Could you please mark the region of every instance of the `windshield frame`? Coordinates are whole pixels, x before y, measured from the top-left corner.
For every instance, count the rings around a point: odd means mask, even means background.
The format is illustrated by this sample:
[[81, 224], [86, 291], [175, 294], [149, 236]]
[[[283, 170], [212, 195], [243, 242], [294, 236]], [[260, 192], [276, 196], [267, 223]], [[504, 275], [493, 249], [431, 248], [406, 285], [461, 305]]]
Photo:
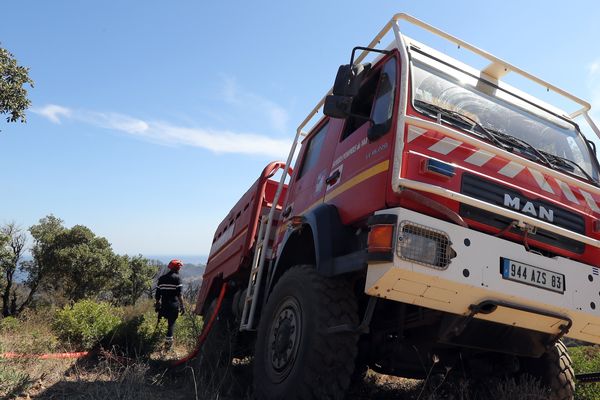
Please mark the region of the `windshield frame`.
[[[432, 116], [415, 104], [415, 82], [413, 74], [415, 67], [414, 63], [415, 59], [420, 63], [435, 71], [439, 71], [441, 75], [431, 73], [442, 79], [448, 80], [444, 75], [448, 76], [452, 79], [450, 82], [474, 92], [485, 99], [485, 93], [480, 91], [473, 84], [460, 84], [460, 77], [436, 67], [435, 62], [443, 66], [471, 78], [505, 94], [510, 98], [516, 99], [540, 111], [538, 112], [522, 107], [504, 97], [490, 96], [497, 98], [497, 104], [506, 107], [503, 102], [521, 110], [523, 114], [527, 114], [545, 121], [549, 124], [558, 125], [549, 116], [554, 117], [573, 127], [574, 136], [581, 140], [583, 147], [578, 147], [583, 156], [586, 151], [591, 171], [588, 171], [593, 179], [592, 181], [577, 172], [577, 167], [573, 173], [554, 166], [548, 167], [562, 174], [566, 174], [596, 186], [600, 184], [600, 164], [590, 142], [582, 132], [577, 123], [566, 116], [514, 92], [491, 81], [424, 51], [413, 45], [409, 45], [409, 54], [417, 53], [435, 63], [428, 62], [419, 57], [409, 57], [410, 69], [409, 67], [411, 93], [409, 101], [413, 109], [421, 115], [431, 118]], [[476, 133], [464, 128], [455, 126], [454, 128], [464, 132], [481, 140], [486, 140]], [[533, 161], [543, 166], [543, 162]], [[582, 168], [587, 169], [584, 164]], [[495, 143], [491, 144], [498, 147]]]

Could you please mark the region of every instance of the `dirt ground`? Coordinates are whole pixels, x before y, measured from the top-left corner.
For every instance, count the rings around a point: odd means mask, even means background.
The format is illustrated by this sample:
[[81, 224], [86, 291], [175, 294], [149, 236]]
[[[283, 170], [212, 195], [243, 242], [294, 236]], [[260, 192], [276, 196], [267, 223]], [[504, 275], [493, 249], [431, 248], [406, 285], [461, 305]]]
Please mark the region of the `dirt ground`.
[[[225, 383], [221, 381], [202, 382], [193, 364], [173, 369], [169, 367], [171, 361], [185, 355], [184, 350], [154, 353], [149, 360], [142, 361], [117, 357], [109, 352], [76, 360], [0, 360], [0, 397], [8, 399], [61, 399], [102, 400], [106, 399], [149, 400], [179, 399], [206, 400], [251, 400], [251, 367], [249, 363], [241, 362], [232, 367], [233, 377]], [[364, 379], [352, 383], [347, 396], [349, 400], [479, 400], [479, 396], [470, 395], [466, 387], [448, 382], [441, 376], [431, 376], [426, 385], [421, 381], [387, 376], [368, 371]], [[492, 398], [496, 400], [544, 400], [548, 397], [534, 384], [517, 385], [509, 382], [498, 386], [493, 397], [485, 396], [486, 400]], [[12, 386], [6, 387], [10, 380]]]
[[[220, 399], [224, 400], [251, 399], [250, 388], [246, 388], [246, 393], [226, 396], [216, 395], [213, 388], [207, 394], [207, 389], [193, 383], [197, 380], [191, 366], [170, 370], [167, 366], [167, 361], [183, 355], [173, 353], [153, 355], [152, 359], [144, 362], [116, 358], [108, 354], [76, 360], [8, 360], [1, 363], [4, 369], [10, 368], [15, 371], [26, 371], [28, 379], [15, 387], [5, 398], [18, 399], [84, 399], [88, 400], [121, 399], [175, 400], [192, 399]], [[370, 372], [364, 382], [352, 386], [348, 400], [371, 399], [398, 399], [413, 400], [418, 392], [419, 382], [380, 375]], [[246, 379], [249, 374], [249, 366], [243, 366], [237, 373], [238, 379]]]

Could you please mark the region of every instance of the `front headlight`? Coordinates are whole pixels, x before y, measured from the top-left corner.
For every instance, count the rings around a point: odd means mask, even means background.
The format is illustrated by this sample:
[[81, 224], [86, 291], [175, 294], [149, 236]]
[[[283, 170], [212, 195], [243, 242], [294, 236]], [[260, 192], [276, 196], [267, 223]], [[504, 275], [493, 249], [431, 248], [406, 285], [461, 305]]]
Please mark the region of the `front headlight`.
[[445, 269], [450, 264], [451, 259], [457, 255], [451, 247], [451, 243], [447, 234], [441, 231], [430, 228], [405, 221], [400, 224], [398, 239], [397, 253], [400, 258], [410, 261], [441, 269]]

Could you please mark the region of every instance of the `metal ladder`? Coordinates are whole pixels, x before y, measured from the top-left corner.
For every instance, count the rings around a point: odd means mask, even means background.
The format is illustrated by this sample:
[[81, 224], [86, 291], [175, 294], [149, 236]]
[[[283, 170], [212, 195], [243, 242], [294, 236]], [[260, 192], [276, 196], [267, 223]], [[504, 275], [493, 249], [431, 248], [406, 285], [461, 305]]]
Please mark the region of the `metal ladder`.
[[[266, 220], [262, 219], [260, 226], [248, 284], [240, 326], [240, 331], [251, 331], [256, 329], [255, 324], [257, 305], [256, 303], [262, 289], [261, 284], [263, 277], [265, 267], [266, 251], [263, 251], [265, 244], [265, 237], [268, 245], [268, 239], [271, 235], [272, 223], [275, 212], [287, 175], [287, 171], [290, 166], [300, 139], [302, 137], [308, 135], [302, 130], [317, 114], [324, 104], [327, 95], [332, 94], [332, 87], [322, 98], [297, 128], [295, 137], [286, 162], [284, 172], [279, 183], [271, 209]], [[413, 18], [402, 14], [397, 14], [385, 26], [369, 44], [367, 47], [371, 48], [377, 45], [384, 36], [391, 30], [393, 30], [397, 43], [404, 45], [398, 28], [397, 21], [401, 19], [408, 19], [412, 22]], [[358, 64], [367, 56], [368, 52], [364, 51], [354, 60], [354, 64]]]
[[264, 246], [268, 246], [273, 226], [273, 222], [278, 203], [287, 177], [289, 168], [291, 164], [298, 144], [302, 137], [308, 135], [302, 129], [317, 113], [324, 101], [324, 97], [297, 129], [287, 160], [284, 167], [284, 171], [279, 182], [270, 210], [267, 217], [262, 216], [258, 234], [255, 244], [255, 250], [250, 272], [249, 281], [245, 296], [242, 316], [239, 331], [251, 331], [256, 330], [256, 319], [257, 303], [262, 289], [261, 285], [266, 267], [265, 268], [268, 250]]
[[[260, 219], [260, 225], [257, 240], [255, 246], [255, 251], [251, 267], [249, 281], [246, 293], [240, 327], [240, 331], [247, 331], [254, 330], [254, 319], [256, 311], [256, 304], [259, 296], [260, 284], [263, 274], [266, 257], [263, 254], [263, 250], [265, 242], [266, 232], [265, 225], [270, 225], [271, 221], [270, 219], [271, 213], [269, 213], [269, 217], [265, 218], [263, 215]], [[277, 203], [273, 203], [271, 210], [275, 208]]]

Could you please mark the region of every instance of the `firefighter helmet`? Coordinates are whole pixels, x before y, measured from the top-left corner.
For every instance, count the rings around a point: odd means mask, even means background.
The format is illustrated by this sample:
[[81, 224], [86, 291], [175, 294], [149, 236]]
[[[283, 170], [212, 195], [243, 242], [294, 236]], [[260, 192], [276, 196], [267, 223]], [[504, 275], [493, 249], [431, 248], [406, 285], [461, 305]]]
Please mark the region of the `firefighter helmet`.
[[169, 262], [168, 267], [171, 270], [179, 270], [183, 265], [182, 261], [181, 261], [177, 259], [174, 259]]

